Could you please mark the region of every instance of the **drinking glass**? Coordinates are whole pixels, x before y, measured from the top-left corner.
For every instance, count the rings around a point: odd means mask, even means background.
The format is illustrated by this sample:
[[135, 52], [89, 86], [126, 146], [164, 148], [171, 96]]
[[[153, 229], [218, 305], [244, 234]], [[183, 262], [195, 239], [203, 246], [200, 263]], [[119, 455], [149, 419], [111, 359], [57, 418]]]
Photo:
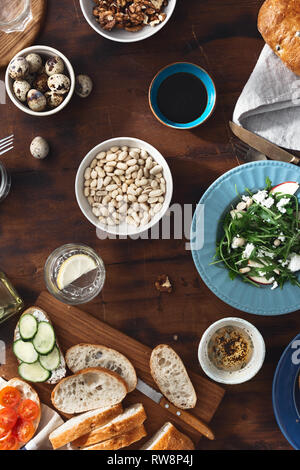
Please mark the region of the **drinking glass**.
[[9, 33], [19, 31], [24, 31], [27, 24], [32, 18], [31, 4], [31, 0], [0, 0], [0, 30], [6, 33]]
[[3, 164], [0, 161], [0, 202], [6, 198], [10, 190], [11, 183], [11, 179], [10, 175], [7, 171]]

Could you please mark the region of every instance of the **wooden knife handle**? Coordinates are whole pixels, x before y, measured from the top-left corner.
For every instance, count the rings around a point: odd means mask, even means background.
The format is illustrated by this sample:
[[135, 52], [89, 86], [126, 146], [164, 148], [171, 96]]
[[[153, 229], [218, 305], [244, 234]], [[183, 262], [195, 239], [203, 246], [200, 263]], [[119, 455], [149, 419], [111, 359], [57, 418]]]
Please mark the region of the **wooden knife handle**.
[[172, 414], [206, 437], [211, 440], [216, 439], [212, 431], [205, 423], [188, 412], [185, 411], [176, 407], [164, 398], [162, 398], [159, 404], [165, 409], [166, 409]]

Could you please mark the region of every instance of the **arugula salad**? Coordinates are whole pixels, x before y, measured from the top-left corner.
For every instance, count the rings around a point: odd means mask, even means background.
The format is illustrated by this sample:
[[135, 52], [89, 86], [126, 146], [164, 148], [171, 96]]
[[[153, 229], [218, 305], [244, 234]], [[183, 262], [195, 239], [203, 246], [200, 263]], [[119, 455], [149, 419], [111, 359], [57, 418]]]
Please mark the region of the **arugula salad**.
[[241, 276], [244, 281], [259, 287], [268, 286], [272, 289], [281, 288], [287, 282], [300, 287], [300, 283], [296, 274], [300, 269], [300, 216], [298, 199], [295, 195], [300, 185], [296, 182], [285, 182], [273, 188], [272, 183], [267, 177], [265, 188], [254, 193], [245, 187], [245, 195], [238, 195], [239, 199], [236, 205], [231, 207], [223, 221], [223, 236], [217, 244], [216, 254], [214, 260], [211, 264], [221, 263], [228, 271], [231, 279]]

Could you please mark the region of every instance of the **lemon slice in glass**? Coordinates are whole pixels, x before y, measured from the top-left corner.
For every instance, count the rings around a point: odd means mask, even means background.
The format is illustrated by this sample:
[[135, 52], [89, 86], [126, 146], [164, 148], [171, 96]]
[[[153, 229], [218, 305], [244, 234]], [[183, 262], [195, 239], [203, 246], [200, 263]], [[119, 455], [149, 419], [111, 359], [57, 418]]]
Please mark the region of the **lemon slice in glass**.
[[70, 257], [63, 262], [59, 269], [56, 282], [59, 289], [62, 290], [77, 279], [98, 267], [95, 262], [90, 256], [83, 254], [77, 254]]

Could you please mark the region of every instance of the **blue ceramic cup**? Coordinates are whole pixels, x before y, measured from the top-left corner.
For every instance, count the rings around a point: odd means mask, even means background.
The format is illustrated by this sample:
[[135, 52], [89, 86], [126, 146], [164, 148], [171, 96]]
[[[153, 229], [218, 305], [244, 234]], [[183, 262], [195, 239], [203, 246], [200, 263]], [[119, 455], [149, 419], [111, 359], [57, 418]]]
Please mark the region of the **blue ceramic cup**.
[[[149, 90], [149, 105], [155, 117], [163, 124], [169, 127], [177, 129], [191, 129], [204, 123], [213, 113], [216, 103], [216, 89], [213, 81], [209, 74], [202, 68], [194, 64], [186, 62], [177, 62], [169, 65], [159, 71], [152, 81]], [[186, 123], [181, 123], [170, 121], [160, 110], [157, 103], [157, 96], [160, 85], [169, 77], [178, 73], [189, 73], [201, 80], [206, 89], [208, 98], [206, 107], [202, 114], [196, 120]]]

